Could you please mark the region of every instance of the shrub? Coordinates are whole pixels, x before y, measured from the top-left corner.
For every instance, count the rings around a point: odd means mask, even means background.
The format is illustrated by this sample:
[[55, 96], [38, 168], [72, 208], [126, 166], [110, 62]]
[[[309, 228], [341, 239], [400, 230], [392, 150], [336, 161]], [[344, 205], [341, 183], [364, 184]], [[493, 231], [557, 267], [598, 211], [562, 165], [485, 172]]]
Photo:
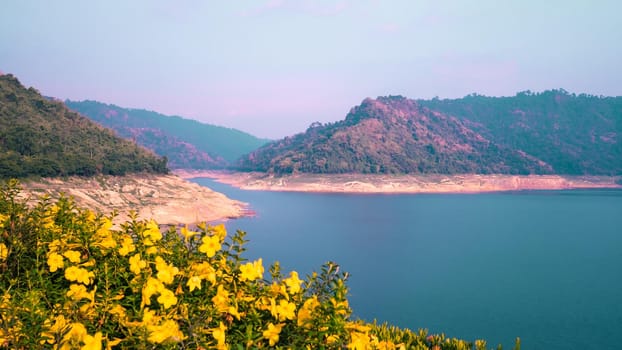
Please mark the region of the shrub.
[[[139, 220], [134, 213], [129, 221], [117, 226], [113, 224], [114, 215], [104, 216], [76, 206], [72, 200], [64, 197], [55, 202], [43, 197], [33, 208], [18, 200], [19, 188], [17, 182], [11, 181], [0, 188], [0, 348], [21, 349], [41, 348], [68, 349], [225, 349], [229, 348], [354, 349], [471, 349], [473, 344], [439, 335], [428, 335], [425, 331], [413, 332], [385, 325], [369, 324], [351, 319], [347, 298], [346, 275], [333, 263], [326, 263], [320, 271], [303, 279], [294, 271], [283, 275], [278, 263], [271, 266], [266, 278], [262, 259], [247, 261], [243, 256], [246, 233], [239, 231], [228, 239], [224, 226], [197, 225], [195, 229], [170, 227], [163, 232], [155, 221]], [[476, 348], [484, 348], [486, 344], [476, 341]]]

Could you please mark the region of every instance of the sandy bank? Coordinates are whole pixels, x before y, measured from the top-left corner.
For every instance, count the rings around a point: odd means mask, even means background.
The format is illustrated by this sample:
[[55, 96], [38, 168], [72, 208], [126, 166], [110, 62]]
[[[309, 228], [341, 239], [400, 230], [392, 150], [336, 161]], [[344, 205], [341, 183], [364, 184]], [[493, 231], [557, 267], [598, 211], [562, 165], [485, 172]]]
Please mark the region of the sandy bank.
[[45, 179], [35, 182], [28, 182], [23, 184], [25, 194], [32, 202], [44, 194], [48, 194], [55, 198], [62, 194], [73, 196], [79, 205], [107, 215], [116, 209], [120, 214], [116, 221], [121, 222], [128, 218], [127, 214], [131, 210], [138, 212], [140, 218], [152, 218], [161, 224], [192, 224], [203, 221], [217, 221], [244, 216], [249, 213], [247, 204], [242, 202], [230, 199], [224, 195], [194, 183], [189, 182], [175, 175], [130, 175], [122, 177], [110, 176], [100, 176], [93, 178], [72, 177], [67, 179]]
[[186, 178], [207, 177], [246, 190], [349, 193], [472, 193], [529, 190], [549, 190], [591, 188], [622, 188], [616, 181], [617, 177], [593, 176], [574, 177], [554, 175], [528, 175], [524, 176], [510, 175], [478, 175], [474, 174], [458, 175], [380, 175], [346, 174], [322, 175], [310, 174], [297, 174], [278, 177], [261, 173], [250, 173], [207, 171], [177, 171], [178, 176]]

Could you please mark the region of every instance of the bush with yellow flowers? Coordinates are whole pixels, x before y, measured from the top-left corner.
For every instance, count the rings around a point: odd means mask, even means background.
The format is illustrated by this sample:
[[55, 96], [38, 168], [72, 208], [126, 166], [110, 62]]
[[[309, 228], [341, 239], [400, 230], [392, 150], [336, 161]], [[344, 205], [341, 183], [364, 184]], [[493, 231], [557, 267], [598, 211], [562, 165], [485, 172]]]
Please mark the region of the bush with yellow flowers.
[[474, 344], [421, 331], [417, 333], [392, 327], [351, 320], [345, 281], [347, 277], [334, 263], [326, 263], [320, 271], [303, 279], [294, 271], [283, 275], [277, 263], [265, 272], [262, 260], [247, 261], [243, 256], [246, 233], [239, 231], [228, 238], [224, 226], [197, 225], [195, 229], [170, 227], [164, 230], [153, 221], [138, 219], [134, 214], [129, 221], [117, 226], [112, 223], [114, 216], [102, 216], [76, 206], [71, 199], [61, 198], [54, 202], [44, 197], [33, 208], [18, 200], [19, 184], [9, 180], [0, 190], [0, 348], [21, 349], [45, 348], [60, 349], [226, 349], [272, 348], [305, 349], [455, 349], [485, 349], [485, 343], [478, 341]]

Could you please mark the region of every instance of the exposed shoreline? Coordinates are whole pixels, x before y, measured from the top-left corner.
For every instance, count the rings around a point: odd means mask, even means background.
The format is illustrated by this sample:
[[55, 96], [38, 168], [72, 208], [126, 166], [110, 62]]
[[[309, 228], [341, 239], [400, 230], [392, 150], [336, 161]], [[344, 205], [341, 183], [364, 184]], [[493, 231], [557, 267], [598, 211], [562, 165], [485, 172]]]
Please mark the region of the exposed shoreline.
[[165, 225], [195, 224], [199, 222], [208, 222], [219, 221], [246, 216], [252, 214], [247, 203], [231, 199], [220, 193], [203, 186], [185, 180], [175, 175], [161, 175], [139, 174], [123, 176], [97, 176], [92, 178], [72, 177], [66, 179], [48, 178], [37, 181], [27, 181], [23, 183], [23, 197], [28, 199], [30, 203], [36, 202], [41, 195], [47, 194], [54, 198], [58, 198], [61, 193], [73, 197], [78, 205], [106, 215], [116, 210], [119, 214], [115, 220], [116, 224], [130, 219], [128, 215], [131, 210], [137, 211], [139, 219], [153, 219], [160, 224]]
[[300, 174], [281, 176], [276, 176], [263, 173], [251, 173], [216, 171], [175, 170], [176, 175], [187, 179], [191, 178], [206, 177], [245, 190], [278, 191], [332, 193], [366, 193], [387, 194], [410, 193], [477, 193], [534, 190], [553, 190], [599, 188], [622, 188], [616, 181], [620, 177], [600, 176], [525, 175], [481, 175], [475, 174], [453, 175], [378, 175], [356, 174]]

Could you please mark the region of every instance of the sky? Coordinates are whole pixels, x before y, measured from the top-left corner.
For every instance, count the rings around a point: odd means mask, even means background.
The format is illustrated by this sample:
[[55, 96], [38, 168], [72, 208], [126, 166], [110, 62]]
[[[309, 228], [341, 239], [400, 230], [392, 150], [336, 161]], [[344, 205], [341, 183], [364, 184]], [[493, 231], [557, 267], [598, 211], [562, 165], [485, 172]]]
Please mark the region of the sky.
[[13, 74], [25, 85], [34, 87], [47, 96], [73, 100], [95, 100], [125, 107], [146, 109], [242, 130], [258, 136], [275, 139], [304, 131], [313, 122], [330, 122], [343, 119], [350, 109], [367, 97], [401, 95], [411, 98], [458, 98], [473, 93], [494, 96], [511, 96], [520, 91], [562, 88], [570, 92], [612, 96], [622, 95], [622, 0], [470, 0], [335, 0], [331, 1], [291, 0], [72, 0], [4, 0], [0, 10], [0, 71]]

